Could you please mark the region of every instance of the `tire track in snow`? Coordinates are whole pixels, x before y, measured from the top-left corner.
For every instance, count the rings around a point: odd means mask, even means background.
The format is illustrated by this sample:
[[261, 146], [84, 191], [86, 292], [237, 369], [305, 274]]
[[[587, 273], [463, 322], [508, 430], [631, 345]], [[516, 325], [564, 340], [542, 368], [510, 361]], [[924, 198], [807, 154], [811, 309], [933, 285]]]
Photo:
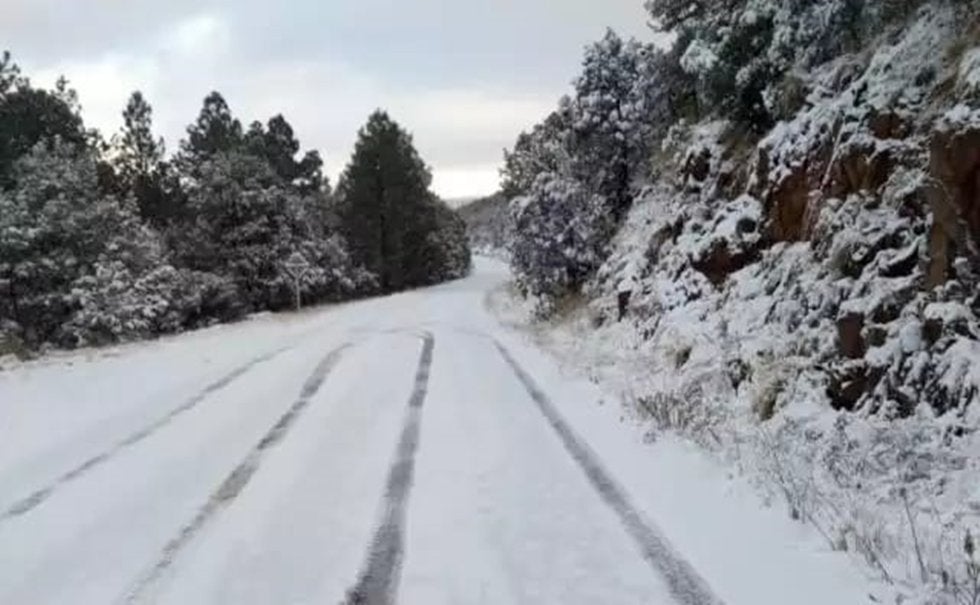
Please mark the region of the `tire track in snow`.
[[172, 566], [179, 553], [200, 531], [209, 520], [238, 497], [257, 471], [268, 451], [281, 442], [317, 393], [351, 344], [344, 344], [328, 353], [304, 384], [298, 398], [253, 448], [239, 465], [231, 472], [194, 516], [163, 549], [157, 562], [143, 575], [137, 579], [122, 599], [122, 603], [140, 603], [147, 597], [149, 592]]
[[632, 503], [627, 493], [605, 469], [592, 449], [581, 439], [564, 419], [554, 404], [532, 378], [501, 343], [495, 340], [495, 345], [506, 362], [513, 370], [545, 418], [557, 434], [566, 450], [578, 464], [602, 499], [617, 515], [628, 533], [632, 537], [648, 564], [665, 579], [672, 596], [682, 605], [723, 605], [722, 601], [714, 594], [706, 582], [690, 564], [680, 556], [656, 527], [646, 521], [641, 513]]
[[272, 359], [293, 348], [294, 344], [262, 355], [238, 367], [207, 386], [182, 404], [150, 424], [142, 428], [63, 474], [50, 483], [11, 505], [0, 516], [0, 523], [24, 515], [37, 507], [49, 498], [59, 489], [76, 480], [115, 457], [124, 450], [139, 443], [172, 422], [179, 416], [193, 409], [211, 395], [233, 383], [256, 366]]
[[383, 513], [381, 522], [374, 535], [364, 564], [354, 587], [348, 590], [344, 603], [348, 605], [393, 605], [396, 601], [396, 596], [404, 555], [404, 529], [408, 500], [413, 481], [416, 452], [419, 444], [423, 404], [427, 395], [429, 376], [433, 360], [434, 338], [431, 333], [424, 333], [423, 338], [423, 347], [408, 408], [394, 462], [390, 468], [383, 500]]

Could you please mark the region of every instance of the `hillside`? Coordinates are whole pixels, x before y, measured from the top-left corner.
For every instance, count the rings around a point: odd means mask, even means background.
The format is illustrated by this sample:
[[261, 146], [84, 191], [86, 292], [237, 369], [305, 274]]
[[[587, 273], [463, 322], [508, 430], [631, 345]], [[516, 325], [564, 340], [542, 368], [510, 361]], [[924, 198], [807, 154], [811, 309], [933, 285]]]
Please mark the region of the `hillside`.
[[980, 596], [980, 562], [972, 541], [980, 529], [980, 254], [980, 7], [971, 2], [794, 2], [787, 0], [696, 3], [650, 0], [650, 16], [677, 37], [670, 50], [609, 35], [586, 51], [582, 74], [551, 116], [520, 138], [507, 157], [506, 183], [517, 231], [509, 242], [513, 267], [530, 319], [545, 322], [544, 336], [564, 358], [626, 394], [637, 417], [650, 423], [654, 434], [677, 432], [709, 449], [757, 482], [761, 491], [824, 535], [828, 548], [852, 552], [897, 595], [917, 603], [976, 603]]
[[492, 254], [497, 251], [502, 251], [506, 246], [509, 235], [508, 201], [505, 195], [499, 193], [492, 196], [475, 200], [459, 207], [457, 211], [466, 223], [471, 247], [475, 250]]

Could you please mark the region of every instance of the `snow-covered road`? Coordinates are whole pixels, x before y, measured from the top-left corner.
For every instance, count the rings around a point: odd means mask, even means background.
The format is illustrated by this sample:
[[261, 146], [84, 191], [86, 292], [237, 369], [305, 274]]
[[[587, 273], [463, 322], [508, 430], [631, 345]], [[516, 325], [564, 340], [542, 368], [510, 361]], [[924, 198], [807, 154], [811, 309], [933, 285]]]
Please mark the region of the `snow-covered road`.
[[[540, 353], [488, 313], [484, 299], [507, 278], [500, 265], [480, 260], [474, 277], [442, 287], [286, 316], [266, 317], [147, 344], [57, 356], [0, 373], [0, 604], [176, 603], [283, 604], [342, 603], [607, 604], [811, 603], [801, 588], [835, 586], [831, 602], [813, 594], [813, 603], [858, 603], [863, 586], [840, 559], [807, 561], [808, 553], [779, 552], [787, 531], [729, 528], [717, 540], [761, 539], [773, 560], [805, 571], [789, 571], [773, 583], [771, 568], [757, 571], [762, 588], [741, 567], [734, 579], [723, 552], [713, 556], [696, 530], [672, 526], [682, 517], [670, 513], [672, 501], [649, 497], [650, 481], [628, 468], [643, 466], [627, 429], [607, 420], [587, 386], [568, 384]], [[689, 524], [702, 525], [696, 517], [709, 504], [698, 502]], [[737, 520], [766, 526], [748, 510]]]

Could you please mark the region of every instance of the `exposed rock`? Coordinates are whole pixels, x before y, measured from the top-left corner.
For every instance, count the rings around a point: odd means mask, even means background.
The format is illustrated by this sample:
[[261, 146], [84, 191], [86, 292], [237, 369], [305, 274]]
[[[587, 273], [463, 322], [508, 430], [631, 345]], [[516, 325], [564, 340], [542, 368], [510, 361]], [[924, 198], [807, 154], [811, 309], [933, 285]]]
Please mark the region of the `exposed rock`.
[[686, 181], [693, 181], [696, 183], [702, 183], [707, 179], [710, 173], [712, 156], [710, 149], [705, 147], [696, 152], [693, 152], [688, 155], [683, 168], [683, 174]]
[[872, 142], [861, 145], [849, 145], [836, 156], [830, 171], [828, 181], [824, 187], [826, 194], [832, 197], [843, 198], [851, 194], [862, 192], [874, 193], [886, 183], [894, 165], [892, 152], [888, 148], [878, 149]]
[[919, 265], [919, 250], [917, 245], [909, 248], [896, 254], [881, 267], [879, 274], [883, 277], [893, 278], [910, 276]]
[[768, 229], [770, 238], [776, 241], [800, 241], [806, 239], [809, 232], [806, 218], [813, 190], [806, 165], [792, 172], [775, 186], [764, 198], [769, 220]]
[[[755, 186], [752, 193], [763, 202], [767, 217], [767, 236], [772, 242], [787, 241], [805, 241], [811, 236], [814, 222], [818, 214], [817, 209], [822, 196], [822, 185], [833, 148], [829, 137], [818, 142], [801, 158], [784, 160], [775, 167], [769, 151], [764, 145], [759, 147], [755, 167]], [[778, 180], [771, 180], [773, 174], [779, 174]]]
[[898, 112], [893, 110], [885, 110], [873, 109], [868, 120], [868, 124], [869, 128], [876, 138], [885, 140], [894, 139], [905, 139], [911, 134], [912, 126], [910, 122]]
[[933, 180], [925, 188], [925, 195], [932, 211], [934, 220], [929, 243], [930, 257], [927, 286], [932, 287], [940, 285], [949, 278], [953, 258], [959, 254], [976, 262], [978, 256], [976, 242], [980, 235], [980, 121], [956, 128], [944, 123], [934, 130], [930, 144], [930, 170]]
[[933, 318], [924, 320], [922, 334], [929, 346], [935, 345], [939, 340], [943, 334], [944, 324], [941, 318]]
[[879, 324], [887, 324], [900, 318], [902, 311], [915, 297], [918, 291], [917, 283], [909, 282], [900, 287], [895, 288], [877, 300], [870, 312], [869, 316], [872, 321]]
[[[952, 250], [953, 240], [940, 221], [935, 218], [930, 229], [928, 252], [929, 257], [926, 275], [926, 287], [931, 289], [944, 284], [949, 276], [953, 254]], [[931, 201], [944, 196], [943, 194], [932, 190], [934, 192], [928, 196]], [[930, 204], [935, 208], [939, 205], [945, 207], [946, 203], [938, 201]]]
[[878, 347], [882, 346], [887, 342], [888, 336], [888, 331], [884, 326], [878, 325], [871, 325], [865, 331], [865, 340], [869, 347]]
[[850, 312], [845, 314], [837, 320], [838, 338], [838, 348], [841, 355], [846, 358], [853, 359], [858, 359], [863, 358], [867, 350], [867, 346], [862, 333], [866, 319], [862, 313]]
[[757, 249], [752, 248], [735, 252], [731, 250], [727, 240], [717, 240], [708, 250], [706, 254], [692, 260], [692, 266], [704, 275], [717, 287], [724, 283], [727, 277], [733, 273], [759, 260], [759, 253]]
[[877, 368], [870, 367], [862, 361], [845, 364], [831, 373], [826, 392], [832, 407], [838, 411], [854, 411], [865, 395], [872, 392], [882, 379], [884, 372]]

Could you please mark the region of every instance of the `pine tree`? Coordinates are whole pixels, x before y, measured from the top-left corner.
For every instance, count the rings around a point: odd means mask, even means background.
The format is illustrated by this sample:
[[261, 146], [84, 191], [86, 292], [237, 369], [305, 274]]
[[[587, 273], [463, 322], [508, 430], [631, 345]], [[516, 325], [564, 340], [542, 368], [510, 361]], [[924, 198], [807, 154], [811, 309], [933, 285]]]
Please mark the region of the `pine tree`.
[[38, 142], [44, 141], [51, 144], [57, 139], [77, 149], [86, 145], [86, 135], [77, 102], [77, 97], [62, 77], [54, 91], [48, 91], [31, 87], [29, 81], [21, 76], [17, 66], [12, 64], [9, 56], [6, 52], [0, 62], [0, 188], [13, 186], [12, 170], [16, 161], [31, 151]]
[[338, 185], [344, 233], [355, 255], [368, 270], [378, 276], [381, 289], [387, 292], [400, 290], [409, 285], [405, 281], [405, 272], [411, 260], [405, 256], [405, 237], [417, 215], [417, 211], [428, 197], [431, 178], [429, 171], [415, 150], [410, 136], [384, 112], [378, 111], [371, 115], [366, 125], [360, 131], [353, 156]]
[[42, 142], [15, 164], [16, 187], [0, 195], [0, 281], [4, 286], [0, 294], [0, 313], [9, 322], [6, 329], [33, 348], [47, 342], [70, 346], [152, 334], [155, 312], [141, 304], [159, 307], [170, 299], [162, 281], [156, 281], [154, 301], [150, 301], [148, 286], [142, 289], [147, 297], [134, 297], [131, 291], [138, 279], [165, 266], [164, 252], [158, 237], [141, 223], [133, 207], [112, 197], [102, 196], [98, 186], [97, 161], [91, 150], [75, 148], [57, 141], [50, 147]]
[[163, 140], [154, 136], [152, 129], [152, 108], [141, 93], [137, 90], [131, 96], [123, 113], [124, 127], [116, 143], [118, 152], [116, 162], [122, 177], [128, 181], [133, 181], [139, 178], [147, 178], [155, 172], [163, 158], [165, 150]]
[[305, 193], [319, 192], [325, 185], [322, 169], [323, 163], [318, 152], [308, 151], [300, 161], [295, 160], [301, 146], [291, 126], [281, 114], [270, 119], [266, 126], [257, 121], [252, 123], [244, 138], [244, 144], [248, 152], [265, 160], [273, 169], [285, 185], [293, 187]]
[[203, 106], [195, 123], [188, 127], [186, 140], [182, 141], [178, 161], [186, 175], [192, 176], [202, 163], [223, 152], [227, 153], [241, 147], [244, 143], [244, 136], [241, 123], [232, 114], [223, 96], [217, 92], [213, 92], [205, 98]]
[[114, 192], [122, 196], [132, 196], [136, 201], [143, 218], [160, 228], [170, 225], [182, 212], [182, 197], [178, 182], [169, 166], [164, 160], [165, 148], [163, 139], [153, 135], [152, 108], [140, 92], [136, 91], [131, 96], [123, 113], [124, 125], [122, 131], [113, 139], [114, 155], [112, 165], [115, 170], [116, 187]]
[[668, 121], [663, 116], [665, 105], [660, 93], [660, 87], [649, 66], [661, 58], [652, 46], [642, 45], [634, 40], [624, 40], [609, 29], [603, 39], [587, 48], [581, 74], [575, 82], [575, 95], [572, 102], [573, 175], [607, 200], [607, 206], [616, 221], [620, 220], [632, 204], [634, 183], [644, 175], [654, 136], [654, 124]]
[[[376, 111], [360, 131], [353, 156], [338, 185], [342, 229], [355, 256], [367, 270], [378, 276], [379, 285], [385, 293], [438, 282], [452, 277], [461, 270], [452, 265], [454, 256], [448, 253], [449, 241], [466, 246], [465, 238], [453, 238], [450, 233], [451, 228], [461, 226], [461, 222], [447, 221], [444, 217], [448, 209], [429, 190], [431, 174], [415, 149], [410, 135], [382, 111]], [[461, 271], [465, 273], [469, 262], [467, 249], [464, 261], [466, 266]]]
[[502, 171], [504, 195], [509, 199], [528, 194], [539, 174], [566, 172], [570, 171], [572, 151], [570, 147], [572, 116], [572, 100], [566, 96], [559, 101], [559, 109], [551, 114], [541, 123], [533, 127], [532, 131], [520, 134], [512, 151], [505, 151], [505, 165]]

